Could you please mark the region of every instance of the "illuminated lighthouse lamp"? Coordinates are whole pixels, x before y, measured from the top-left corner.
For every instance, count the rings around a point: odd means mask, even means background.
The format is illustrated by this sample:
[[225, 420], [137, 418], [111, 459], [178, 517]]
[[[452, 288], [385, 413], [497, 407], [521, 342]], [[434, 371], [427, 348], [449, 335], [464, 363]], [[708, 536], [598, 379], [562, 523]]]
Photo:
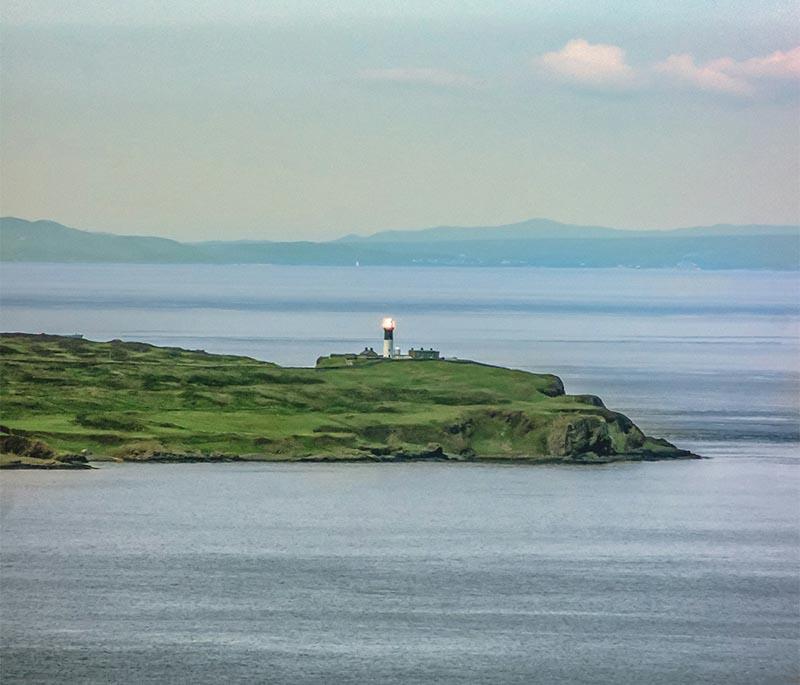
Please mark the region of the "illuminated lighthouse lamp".
[[388, 317], [383, 319], [382, 326], [384, 333], [383, 356], [385, 358], [393, 358], [395, 353], [394, 344], [394, 331], [396, 327], [396, 323], [392, 318]]

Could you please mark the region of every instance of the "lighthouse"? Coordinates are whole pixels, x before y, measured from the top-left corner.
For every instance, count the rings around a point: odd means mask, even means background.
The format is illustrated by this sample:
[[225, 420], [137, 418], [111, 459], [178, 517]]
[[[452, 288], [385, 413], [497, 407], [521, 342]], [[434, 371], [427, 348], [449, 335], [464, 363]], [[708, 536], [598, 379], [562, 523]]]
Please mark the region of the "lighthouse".
[[394, 331], [396, 326], [396, 322], [392, 318], [388, 317], [383, 319], [382, 326], [384, 334], [383, 355], [384, 358], [394, 358]]

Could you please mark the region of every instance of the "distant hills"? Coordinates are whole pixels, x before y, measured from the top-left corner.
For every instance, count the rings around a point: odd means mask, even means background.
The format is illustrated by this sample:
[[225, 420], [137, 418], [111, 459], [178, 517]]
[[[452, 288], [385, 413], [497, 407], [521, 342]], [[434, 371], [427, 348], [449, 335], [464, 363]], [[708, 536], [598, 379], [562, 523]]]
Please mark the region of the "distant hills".
[[224, 241], [185, 243], [158, 237], [126, 236], [80, 230], [49, 221], [32, 221], [11, 217], [0, 218], [0, 262], [222, 263], [262, 263], [298, 265], [487, 266], [597, 267], [737, 269], [800, 270], [800, 226], [750, 225], [716, 225], [667, 230], [622, 230], [598, 226], [569, 225], [545, 219], [532, 219], [521, 223], [486, 227], [463, 227], [443, 226], [419, 230], [383, 231], [366, 237], [351, 235], [330, 242]]

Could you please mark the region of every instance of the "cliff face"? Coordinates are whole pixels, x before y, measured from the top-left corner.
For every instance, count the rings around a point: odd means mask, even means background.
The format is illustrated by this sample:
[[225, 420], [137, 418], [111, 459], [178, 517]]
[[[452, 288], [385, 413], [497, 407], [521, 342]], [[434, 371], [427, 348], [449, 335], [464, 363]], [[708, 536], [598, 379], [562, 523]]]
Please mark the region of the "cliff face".
[[455, 423], [431, 426], [424, 434], [406, 429], [366, 430], [364, 436], [377, 438], [377, 445], [361, 447], [363, 451], [383, 459], [402, 458], [473, 460], [502, 460], [558, 461], [577, 463], [604, 463], [623, 460], [650, 460], [676, 458], [696, 458], [696, 456], [665, 441], [648, 437], [624, 415], [606, 410], [598, 413], [584, 413], [580, 410], [568, 413], [532, 412], [486, 409], [473, 412]]
[[596, 395], [565, 395], [562, 381], [553, 375], [530, 373], [469, 362], [371, 360], [349, 366], [324, 357], [316, 368], [288, 369], [250, 359], [116, 341], [101, 343], [63, 337], [4, 334], [0, 339], [3, 378], [2, 417], [15, 436], [41, 437], [59, 453], [89, 451], [96, 457], [141, 461], [252, 460], [293, 460], [502, 459], [524, 461], [604, 462], [625, 459], [687, 458], [695, 455], [644, 435], [628, 417], [608, 409]]

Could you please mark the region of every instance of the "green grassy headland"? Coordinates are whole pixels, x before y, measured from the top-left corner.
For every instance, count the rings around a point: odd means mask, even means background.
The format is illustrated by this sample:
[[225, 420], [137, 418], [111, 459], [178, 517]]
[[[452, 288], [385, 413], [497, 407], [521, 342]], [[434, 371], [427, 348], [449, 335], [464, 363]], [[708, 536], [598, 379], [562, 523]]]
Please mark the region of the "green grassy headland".
[[320, 358], [317, 368], [287, 368], [248, 358], [119, 341], [97, 342], [68, 337], [8, 333], [0, 335], [0, 453], [0, 465], [26, 466], [38, 460], [79, 465], [81, 452], [89, 458], [143, 461], [238, 460], [322, 460], [473, 459], [586, 462], [693, 457], [663, 440], [646, 437], [626, 416], [605, 408], [598, 397], [565, 395], [561, 381], [552, 375], [530, 373], [471, 362], [375, 360], [347, 365], [341, 357]]

